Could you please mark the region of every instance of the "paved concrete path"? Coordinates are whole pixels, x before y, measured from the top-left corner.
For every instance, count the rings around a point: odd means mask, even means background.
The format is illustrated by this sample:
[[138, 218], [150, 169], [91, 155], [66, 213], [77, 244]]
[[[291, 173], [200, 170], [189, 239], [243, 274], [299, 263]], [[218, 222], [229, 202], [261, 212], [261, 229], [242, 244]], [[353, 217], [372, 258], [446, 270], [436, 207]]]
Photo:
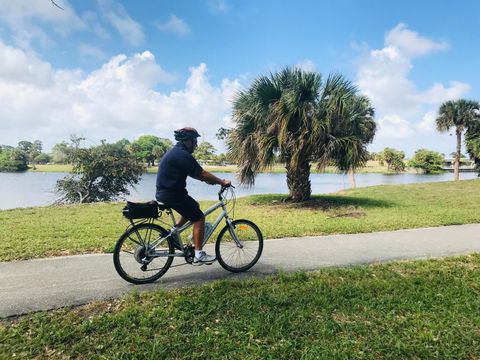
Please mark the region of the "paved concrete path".
[[238, 279], [254, 276], [263, 276], [280, 271], [311, 270], [326, 267], [390, 261], [392, 260], [437, 257], [475, 252], [480, 252], [480, 223], [470, 225], [452, 226], [361, 234], [277, 239], [266, 241], [263, 254], [256, 266], [246, 273], [238, 274], [229, 273], [216, 263], [210, 266], [193, 267], [186, 264], [182, 258], [175, 259], [172, 267], [157, 283], [140, 286], [131, 285], [120, 278], [115, 272], [111, 254], [100, 254], [62, 257], [34, 260], [0, 263], [0, 317], [7, 317], [35, 311], [51, 309], [67, 306], [84, 304], [93, 300], [113, 298], [134, 290], [146, 291], [161, 288], [170, 288], [191, 286], [218, 279]]

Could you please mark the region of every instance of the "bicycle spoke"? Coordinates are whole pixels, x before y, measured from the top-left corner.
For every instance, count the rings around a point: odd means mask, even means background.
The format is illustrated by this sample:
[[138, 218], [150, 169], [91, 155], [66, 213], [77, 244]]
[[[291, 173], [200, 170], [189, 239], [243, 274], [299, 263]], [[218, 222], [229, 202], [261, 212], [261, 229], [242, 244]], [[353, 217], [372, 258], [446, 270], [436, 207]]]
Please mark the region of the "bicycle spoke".
[[[173, 258], [165, 256], [159, 257], [152, 257], [150, 254], [154, 251], [160, 253], [173, 253], [174, 251], [167, 240], [162, 247], [159, 243], [153, 250], [151, 247], [152, 240], [165, 238], [167, 233], [164, 229], [155, 224], [146, 223], [134, 226], [119, 240], [114, 253], [114, 261], [115, 267], [119, 273], [124, 279], [133, 283], [145, 283], [153, 281], [157, 279], [165, 273], [172, 263]], [[147, 264], [143, 264], [146, 259]], [[146, 270], [142, 269], [146, 265]]]
[[[137, 229], [134, 228], [134, 232], [136, 235], [139, 241], [140, 245], [144, 245], [145, 243], [139, 233]], [[130, 239], [130, 236], [129, 237]]]
[[231, 261], [230, 260], [234, 257], [235, 253], [236, 252], [232, 251], [230, 252], [230, 256], [229, 256], [225, 259], [227, 263]]
[[137, 244], [138, 245], [142, 245], [142, 244], [129, 236], [127, 236], [128, 238], [129, 239], [133, 242]]
[[[258, 229], [249, 221], [240, 220], [235, 222], [233, 231], [227, 228], [223, 232], [219, 240], [216, 245], [216, 249], [220, 264], [229, 271], [237, 272], [247, 270], [256, 263], [262, 251], [263, 245], [263, 239]], [[234, 239], [235, 237], [239, 242], [239, 247]]]

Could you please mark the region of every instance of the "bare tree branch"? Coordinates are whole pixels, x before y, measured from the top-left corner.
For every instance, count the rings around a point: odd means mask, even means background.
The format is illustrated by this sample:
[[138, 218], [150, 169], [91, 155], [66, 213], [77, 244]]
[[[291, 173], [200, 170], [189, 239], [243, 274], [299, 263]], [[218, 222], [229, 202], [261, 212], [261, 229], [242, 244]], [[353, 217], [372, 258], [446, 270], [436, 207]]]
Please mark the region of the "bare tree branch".
[[63, 8], [57, 4], [54, 0], [51, 0], [52, 5], [53, 5], [58, 8], [62, 10], [64, 10], [64, 8]]

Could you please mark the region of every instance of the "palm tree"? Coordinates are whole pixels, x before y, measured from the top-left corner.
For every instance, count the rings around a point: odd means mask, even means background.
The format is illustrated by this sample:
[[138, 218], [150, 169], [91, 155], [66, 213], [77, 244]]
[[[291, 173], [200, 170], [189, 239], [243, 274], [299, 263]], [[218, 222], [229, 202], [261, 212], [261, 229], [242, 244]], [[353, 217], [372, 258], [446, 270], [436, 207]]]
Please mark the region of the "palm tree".
[[[366, 108], [371, 109], [367, 99], [356, 95], [357, 89], [340, 75], [330, 75], [324, 84], [318, 73], [287, 68], [277, 73], [257, 78], [248, 90], [240, 92], [234, 102], [233, 115], [235, 127], [228, 136], [227, 142], [229, 153], [233, 155], [240, 167], [240, 182], [252, 185], [259, 170], [273, 166], [277, 156], [284, 162], [287, 172], [287, 185], [289, 189], [289, 200], [297, 202], [309, 199], [311, 194], [310, 171], [312, 161], [318, 161], [320, 168], [332, 162], [342, 171], [358, 168], [366, 159], [365, 143], [357, 135], [367, 128], [375, 132], [369, 121], [367, 125], [358, 125], [357, 121], [368, 119]], [[371, 136], [364, 136], [368, 141]]]
[[466, 148], [468, 153], [470, 157], [473, 160], [480, 177], [480, 105], [475, 112], [475, 117], [470, 123], [469, 121], [468, 127], [465, 134], [465, 138]]
[[356, 187], [355, 172], [358, 168], [365, 166], [366, 162], [368, 161], [369, 155], [365, 145], [369, 143], [373, 140], [376, 129], [376, 124], [374, 120], [374, 110], [366, 96], [352, 96], [345, 104], [345, 110], [343, 116], [338, 118], [329, 115], [324, 120], [326, 125], [325, 132], [328, 136], [321, 140], [322, 142], [318, 144], [320, 151], [317, 155], [319, 162], [319, 168], [330, 163], [336, 166], [339, 170], [348, 174], [351, 187]]
[[447, 101], [442, 104], [439, 109], [439, 113], [436, 119], [437, 130], [441, 132], [446, 132], [455, 126], [456, 138], [457, 140], [454, 167], [454, 180], [459, 180], [459, 171], [461, 151], [461, 146], [462, 134], [470, 122], [474, 120], [478, 116], [477, 113], [479, 109], [479, 102], [461, 99], [454, 101]]

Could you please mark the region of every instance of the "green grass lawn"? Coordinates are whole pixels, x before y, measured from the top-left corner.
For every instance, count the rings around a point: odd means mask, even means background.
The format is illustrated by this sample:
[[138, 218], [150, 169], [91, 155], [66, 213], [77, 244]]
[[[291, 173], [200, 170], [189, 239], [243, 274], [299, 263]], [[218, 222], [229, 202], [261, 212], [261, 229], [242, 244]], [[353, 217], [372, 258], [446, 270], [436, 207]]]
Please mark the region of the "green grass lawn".
[[[431, 183], [404, 185], [388, 185], [348, 190], [338, 194], [314, 196], [312, 200], [300, 205], [288, 204], [281, 201], [286, 195], [266, 195], [252, 196], [238, 199], [234, 218], [247, 218], [258, 224], [266, 238], [277, 238], [290, 236], [321, 235], [345, 233], [359, 233], [386, 230], [471, 223], [480, 223], [480, 179], [468, 181]], [[0, 211], [0, 260], [5, 261], [62, 255], [113, 251], [114, 244], [129, 223], [121, 215], [122, 203], [98, 203], [92, 204], [50, 207], [38, 207]], [[213, 202], [202, 202], [201, 206], [204, 210]]]
[[35, 171], [34, 169], [30, 167], [27, 171], [34, 172], [70, 172], [72, 169], [72, 165], [64, 164], [47, 164], [43, 165], [41, 164], [37, 164]]
[[480, 254], [462, 257], [323, 270], [312, 273], [282, 274], [268, 278], [240, 281], [219, 281], [201, 286], [169, 291], [161, 290], [149, 293], [135, 293], [119, 300], [97, 302], [81, 307], [39, 313], [0, 323], [0, 357], [6, 358], [151, 359], [347, 359], [357, 358], [380, 359], [479, 359], [480, 352]]

